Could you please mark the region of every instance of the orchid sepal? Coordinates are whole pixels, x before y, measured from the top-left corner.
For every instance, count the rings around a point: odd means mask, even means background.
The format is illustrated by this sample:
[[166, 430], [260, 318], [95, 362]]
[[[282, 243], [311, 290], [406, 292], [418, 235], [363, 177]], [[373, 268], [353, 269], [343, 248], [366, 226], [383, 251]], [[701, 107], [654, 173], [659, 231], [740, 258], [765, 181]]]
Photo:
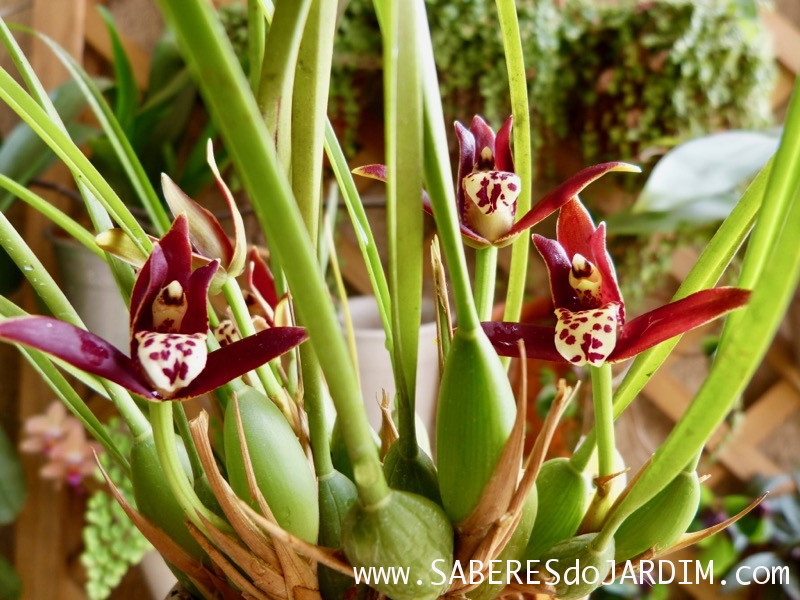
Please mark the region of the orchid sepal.
[[[148, 257], [138, 248], [125, 231], [120, 228], [113, 228], [100, 233], [95, 238], [97, 245], [104, 251], [118, 258], [128, 264], [138, 269], [142, 268]], [[213, 277], [209, 290], [209, 295], [216, 295], [221, 291], [222, 287], [229, 276], [225, 268], [219, 266]], [[191, 259], [192, 268], [196, 269], [211, 264], [212, 260], [196, 252], [192, 252]], [[158, 242], [158, 238], [151, 236], [147, 237], [154, 243]]]
[[225, 200], [230, 213], [234, 231], [233, 242], [227, 235], [216, 217], [211, 212], [184, 193], [177, 184], [165, 174], [161, 175], [162, 189], [166, 200], [174, 217], [186, 212], [189, 221], [189, 233], [192, 244], [200, 254], [210, 258], [219, 258], [227, 276], [235, 277], [243, 272], [246, 258], [247, 246], [243, 220], [230, 190], [221, 175], [215, 160], [212, 141], [208, 140], [206, 158], [220, 192]]

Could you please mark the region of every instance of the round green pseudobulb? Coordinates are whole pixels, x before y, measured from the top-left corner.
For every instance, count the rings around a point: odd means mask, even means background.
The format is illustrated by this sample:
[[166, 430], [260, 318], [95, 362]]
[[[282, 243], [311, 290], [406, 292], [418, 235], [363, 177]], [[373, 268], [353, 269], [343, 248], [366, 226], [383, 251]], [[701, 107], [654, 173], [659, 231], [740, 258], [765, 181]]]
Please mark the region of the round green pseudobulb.
[[[299, 441], [280, 410], [263, 394], [251, 388], [238, 392], [238, 401], [242, 424], [257, 485], [271, 509], [278, 524], [289, 532], [310, 543], [316, 543], [319, 529], [319, 510], [315, 477]], [[252, 502], [241, 452], [234, 403], [230, 401], [226, 410], [224, 424], [224, 445], [229, 483], [237, 495], [248, 502]]]
[[610, 571], [613, 564], [614, 554], [613, 538], [604, 548], [595, 548], [592, 544], [598, 535], [594, 533], [589, 533], [567, 539], [550, 548], [542, 558], [539, 567], [540, 579], [546, 576], [554, 576], [553, 583], [558, 600], [575, 600], [587, 596], [601, 585]]
[[[341, 548], [341, 528], [343, 519], [357, 500], [357, 491], [355, 486], [347, 477], [334, 470], [319, 478], [319, 495], [320, 521], [319, 544], [324, 547], [331, 548]], [[354, 579], [322, 565], [318, 565], [318, 576], [321, 594], [325, 600], [339, 600], [344, 598], [347, 591], [355, 585]]]
[[514, 397], [506, 372], [494, 350], [482, 330], [466, 331], [459, 329], [455, 333], [447, 359], [440, 387], [436, 425], [438, 473], [443, 506], [452, 521], [457, 522], [469, 515], [479, 500], [484, 488], [495, 469], [512, 427], [516, 412]]
[[556, 458], [547, 461], [543, 464], [536, 480], [539, 504], [536, 520], [524, 556], [526, 560], [538, 559], [555, 544], [574, 535], [580, 525], [590, 499], [587, 482], [584, 476], [572, 466], [567, 458]]
[[618, 562], [634, 558], [652, 547], [666, 549], [673, 545], [687, 529], [691, 523], [697, 511], [700, 499], [700, 483], [696, 473], [683, 471], [654, 497], [626, 518], [615, 534], [615, 557]]
[[391, 446], [384, 459], [383, 469], [388, 483], [393, 489], [405, 491], [421, 495], [436, 503], [441, 504], [436, 468], [429, 456], [419, 446], [415, 456], [410, 458], [404, 455], [401, 442], [397, 441]]
[[353, 567], [388, 567], [407, 569], [407, 583], [387, 581], [372, 585], [375, 589], [393, 600], [433, 600], [443, 593], [447, 585], [447, 581], [439, 583], [442, 578], [437, 576], [434, 567], [445, 573], [451, 573], [453, 564], [453, 531], [449, 520], [441, 507], [419, 495], [394, 490], [373, 506], [364, 506], [358, 502], [349, 511], [342, 525], [342, 543], [345, 554]]

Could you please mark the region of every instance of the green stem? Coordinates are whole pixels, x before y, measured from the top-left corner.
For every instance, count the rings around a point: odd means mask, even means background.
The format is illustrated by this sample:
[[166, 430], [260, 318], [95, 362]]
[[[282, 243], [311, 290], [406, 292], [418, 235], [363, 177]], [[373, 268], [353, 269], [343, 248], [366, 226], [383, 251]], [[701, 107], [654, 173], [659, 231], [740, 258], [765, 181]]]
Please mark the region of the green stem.
[[614, 422], [612, 406], [612, 372], [610, 363], [604, 363], [598, 367], [591, 367], [591, 373], [595, 428], [597, 432], [598, 458], [598, 476], [603, 477], [609, 475], [613, 472], [613, 465], [615, 445], [614, 430]]
[[[517, 204], [517, 215], [521, 216], [527, 213], [531, 206], [533, 172], [527, 82], [518, 18], [514, 0], [496, 0], [497, 9], [507, 66], [511, 104], [514, 123], [513, 132], [515, 169], [521, 180], [521, 189]], [[529, 242], [530, 236], [524, 233], [516, 239], [512, 246], [512, 256], [503, 319], [507, 321], [519, 321], [525, 288], [525, 279], [527, 271]], [[508, 367], [509, 362], [507, 358], [504, 362]]]
[[290, 164], [293, 78], [305, 23], [312, 0], [280, 0], [276, 5], [272, 21], [267, 36], [261, 75], [258, 90], [258, 103], [268, 130], [274, 137], [281, 163], [287, 171]]
[[324, 385], [319, 363], [314, 352], [313, 347], [309, 344], [302, 344], [299, 349], [303, 386], [303, 398], [305, 410], [308, 418], [309, 434], [313, 455], [315, 469], [318, 479], [332, 472], [334, 468], [331, 460], [330, 445], [324, 405]]
[[424, 116], [424, 134], [423, 171], [425, 183], [430, 197], [437, 228], [449, 273], [459, 326], [465, 333], [480, 330], [480, 323], [473, 299], [460, 231], [459, 219], [457, 214], [455, 192], [448, 148], [449, 148], [433, 51], [426, 12], [422, 6], [417, 10], [421, 64]]
[[190, 432], [190, 427], [184, 407], [182, 403], [177, 403], [177, 409], [175, 412], [175, 423], [177, 426], [178, 432], [184, 444], [193, 473], [199, 477], [204, 471], [199, 455]]
[[[714, 286], [735, 255], [749, 232], [761, 205], [772, 165], [771, 160], [755, 178], [729, 216], [722, 224], [702, 252], [697, 262], [673, 296], [672, 301], [676, 301], [698, 291]], [[623, 380], [614, 393], [614, 419], [618, 418], [638, 395], [653, 375], [661, 366], [683, 336], [676, 336], [638, 355]], [[591, 457], [596, 439], [594, 430], [592, 430], [570, 460], [575, 468], [582, 471]]]
[[[247, 305], [238, 282], [232, 278], [228, 278], [222, 288], [224, 294], [235, 320], [237, 326], [242, 336], [250, 336], [256, 333]], [[257, 378], [251, 377], [251, 381], [257, 388], [263, 385], [263, 389], [270, 398], [281, 410], [290, 422], [292, 422], [291, 412], [285, 392], [269, 365], [263, 365], [256, 369]]]
[[369, 506], [380, 502], [389, 492], [370, 432], [354, 368], [348, 357], [346, 346], [323, 276], [316, 262], [315, 252], [292, 195], [288, 180], [280, 165], [270, 136], [229, 42], [222, 36], [213, 11], [206, 0], [158, 0], [165, 20], [175, 31], [184, 54], [200, 85], [209, 108], [215, 118], [262, 227], [282, 265], [292, 292], [300, 320], [305, 323], [336, 406], [362, 503]]
[[[199, 499], [193, 489], [182, 467], [175, 442], [175, 436], [173, 426], [173, 419], [172, 402], [168, 401], [150, 403], [150, 416], [157, 453], [167, 484], [187, 517], [203, 532], [207, 532], [203, 519], [210, 522], [214, 527], [224, 532], [230, 532], [232, 528], [228, 524], [206, 508]], [[202, 514], [203, 520], [198, 516]]]
[[491, 318], [494, 300], [496, 277], [497, 257], [498, 249], [492, 245], [486, 248], [477, 249], [475, 256], [476, 260], [475, 267], [475, 283], [474, 288], [476, 308], [478, 313], [478, 318], [482, 321], [489, 321]]
[[266, 37], [266, 21], [263, 8], [258, 0], [248, 0], [247, 5], [248, 31], [248, 47], [249, 79], [252, 92], [257, 93], [262, 69]]

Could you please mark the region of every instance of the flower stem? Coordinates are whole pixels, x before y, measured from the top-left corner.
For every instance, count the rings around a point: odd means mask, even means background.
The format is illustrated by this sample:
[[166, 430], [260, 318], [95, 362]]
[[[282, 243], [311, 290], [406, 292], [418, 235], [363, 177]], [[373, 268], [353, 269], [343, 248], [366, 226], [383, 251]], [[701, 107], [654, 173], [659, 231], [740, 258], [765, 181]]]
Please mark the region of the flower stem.
[[493, 246], [476, 250], [475, 277], [474, 289], [476, 310], [481, 321], [489, 321], [491, 317], [494, 300], [497, 260], [497, 248]]
[[157, 454], [168, 485], [187, 517], [202, 531], [206, 531], [205, 525], [198, 515], [202, 515], [203, 519], [210, 521], [213, 526], [224, 532], [231, 531], [230, 526], [204, 506], [195, 493], [181, 465], [175, 442], [172, 403], [168, 401], [150, 403], [150, 418], [152, 425]]
[[[507, 66], [512, 112], [514, 121], [513, 132], [515, 169], [521, 180], [521, 189], [517, 204], [517, 215], [523, 215], [527, 213], [531, 205], [533, 172], [527, 82], [517, 13], [514, 0], [496, 0], [497, 9]], [[528, 259], [529, 235], [523, 233], [512, 244], [512, 254], [505, 308], [503, 318], [507, 321], [519, 321], [525, 288]], [[507, 367], [510, 360], [505, 358], [504, 363]]]
[[595, 430], [597, 434], [599, 477], [604, 477], [613, 473], [613, 463], [615, 446], [614, 429], [614, 421], [612, 405], [612, 375], [611, 364], [604, 363], [599, 367], [591, 367], [591, 374], [595, 423]]

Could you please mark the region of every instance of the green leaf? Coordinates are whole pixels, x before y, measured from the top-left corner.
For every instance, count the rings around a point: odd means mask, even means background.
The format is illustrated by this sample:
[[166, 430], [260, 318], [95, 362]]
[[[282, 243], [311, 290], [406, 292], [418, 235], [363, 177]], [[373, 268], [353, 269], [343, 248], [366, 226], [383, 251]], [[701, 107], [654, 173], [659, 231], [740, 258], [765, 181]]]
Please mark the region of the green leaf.
[[[7, 524], [12, 522], [16, 517], [24, 504], [26, 496], [26, 485], [23, 471], [16, 450], [4, 431], [0, 428], [0, 524]], [[1, 593], [0, 597], [4, 597]]]
[[100, 144], [108, 144], [127, 177], [141, 204], [147, 211], [149, 217], [157, 232], [162, 234], [169, 226], [170, 220], [158, 197], [156, 192], [126, 134], [122, 122], [116, 118], [95, 81], [85, 71], [63, 48], [50, 38], [41, 34], [36, 34], [56, 55], [69, 72], [101, 126], [106, 138], [96, 142]]
[[750, 131], [727, 131], [691, 140], [676, 147], [666, 154], [656, 165], [631, 211], [635, 214], [648, 212], [665, 213], [688, 208], [689, 212], [698, 207], [698, 203], [714, 203], [732, 207], [738, 197], [738, 189], [761, 169], [775, 152], [779, 139], [775, 134]]
[[116, 83], [115, 90], [115, 114], [124, 131], [130, 132], [139, 104], [139, 92], [130, 61], [121, 40], [112, 16], [104, 6], [96, 6], [107, 26], [111, 42]]
[[[0, 147], [0, 173], [24, 185], [44, 171], [56, 158], [54, 154], [34, 131], [26, 123], [20, 123], [11, 132]], [[54, 90], [50, 96], [53, 103], [64, 122], [70, 125], [84, 107], [86, 103], [77, 85], [71, 81], [63, 84]], [[6, 211], [15, 198], [10, 194], [5, 192], [0, 198], [0, 211]]]

